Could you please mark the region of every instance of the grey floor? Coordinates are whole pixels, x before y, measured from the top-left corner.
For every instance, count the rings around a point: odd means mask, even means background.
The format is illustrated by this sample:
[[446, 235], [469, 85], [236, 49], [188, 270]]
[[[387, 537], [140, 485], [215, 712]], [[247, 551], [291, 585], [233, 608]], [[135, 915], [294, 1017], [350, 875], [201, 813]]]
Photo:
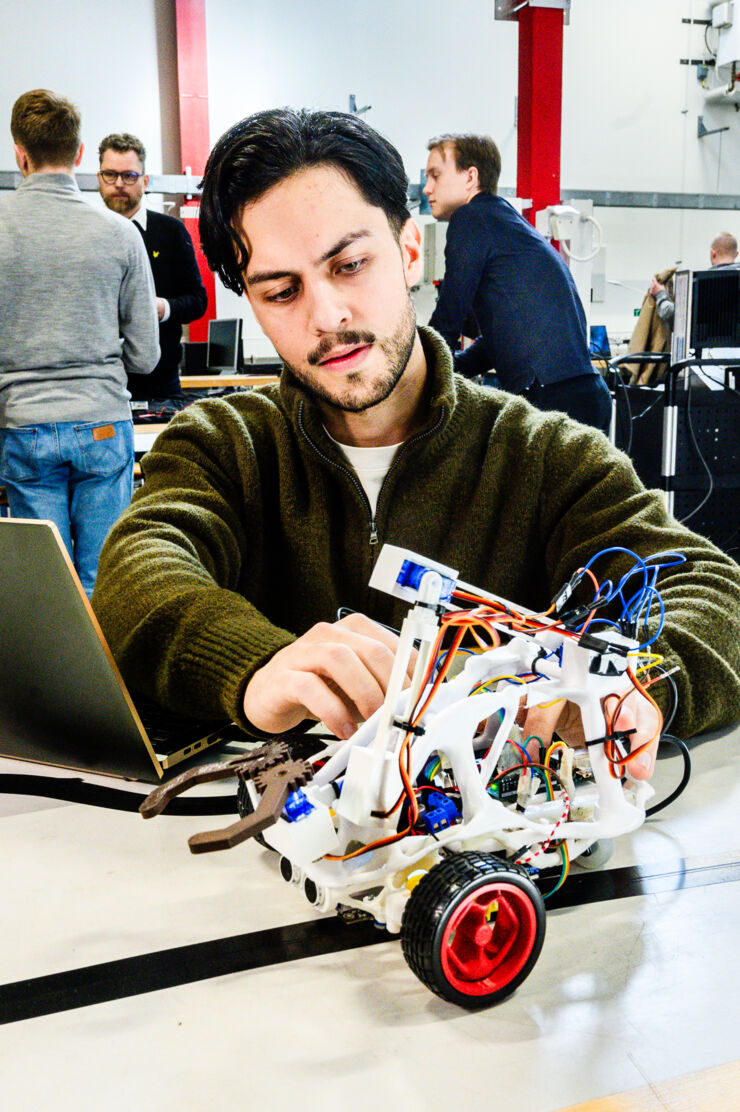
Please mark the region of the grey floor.
[[[507, 1003], [480, 1013], [467, 1013], [436, 999], [411, 975], [395, 942], [306, 958], [6, 1024], [0, 1034], [0, 1105], [5, 1112], [154, 1109], [168, 1111], [352, 1107], [356, 1111], [460, 1107], [467, 1101], [502, 1112], [552, 1112], [577, 1103], [740, 1059], [738, 1024], [740, 887], [726, 868], [740, 862], [740, 729], [693, 745], [694, 774], [688, 790], [673, 806], [618, 843], [607, 870], [638, 864], [646, 877], [663, 876], [657, 892], [550, 911], [543, 953], [530, 977]], [[220, 821], [167, 816], [145, 824], [137, 815], [0, 794], [0, 880], [3, 944], [0, 948], [0, 986], [141, 955], [319, 918], [296, 890], [278, 878], [275, 857], [252, 842], [226, 853], [192, 857], [185, 842], [190, 834]], [[660, 795], [679, 775], [678, 763], [660, 760], [655, 782]], [[19, 771], [17, 762], [1, 761], [0, 772]]]

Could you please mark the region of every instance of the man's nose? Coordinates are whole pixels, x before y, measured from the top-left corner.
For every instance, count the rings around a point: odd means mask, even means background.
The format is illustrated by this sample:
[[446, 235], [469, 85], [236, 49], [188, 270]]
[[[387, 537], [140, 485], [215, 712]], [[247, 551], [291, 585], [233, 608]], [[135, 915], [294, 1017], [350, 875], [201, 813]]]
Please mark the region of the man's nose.
[[340, 289], [332, 283], [327, 281], [319, 281], [307, 291], [309, 304], [309, 322], [311, 329], [318, 333], [328, 333], [337, 332], [347, 327], [351, 318], [351, 314], [346, 298]]
[[427, 197], [431, 193], [433, 184], [430, 179], [427, 179], [422, 191]]

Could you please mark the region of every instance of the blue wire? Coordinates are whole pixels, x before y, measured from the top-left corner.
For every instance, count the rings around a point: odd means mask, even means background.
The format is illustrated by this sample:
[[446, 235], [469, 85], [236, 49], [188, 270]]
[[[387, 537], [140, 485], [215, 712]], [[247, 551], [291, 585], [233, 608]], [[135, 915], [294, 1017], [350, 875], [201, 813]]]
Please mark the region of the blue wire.
[[[623, 575], [615, 588], [610, 580], [601, 585], [594, 598], [594, 602], [607, 603], [619, 598], [622, 603], [621, 621], [627, 621], [631, 624], [640, 625], [647, 631], [652, 607], [656, 602], [660, 612], [657, 630], [641, 647], [645, 648], [654, 642], [661, 633], [665, 619], [665, 607], [660, 593], [656, 586], [659, 573], [666, 568], [679, 565], [687, 560], [683, 553], [671, 551], [657, 553], [643, 559], [632, 550], [618, 546], [613, 546], [597, 552], [584, 567], [585, 572], [602, 556], [612, 553], [623, 553], [634, 558], [635, 565]], [[628, 600], [625, 596], [625, 589], [631, 578], [642, 573], [642, 585]], [[604, 624], [616, 624], [606, 619], [593, 619]]]

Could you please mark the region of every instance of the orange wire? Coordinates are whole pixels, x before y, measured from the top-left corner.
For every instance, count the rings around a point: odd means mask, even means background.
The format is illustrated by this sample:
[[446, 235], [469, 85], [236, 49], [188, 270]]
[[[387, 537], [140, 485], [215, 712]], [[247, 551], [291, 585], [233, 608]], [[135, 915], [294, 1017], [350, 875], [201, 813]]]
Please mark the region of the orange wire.
[[[633, 688], [639, 692], [656, 710], [658, 717], [658, 728], [652, 737], [637, 748], [631, 751], [628, 757], [623, 758], [619, 753], [614, 742], [605, 742], [605, 754], [610, 763], [610, 770], [613, 778], [621, 778], [625, 771], [626, 765], [636, 757], [648, 750], [660, 736], [662, 730], [663, 720], [662, 713], [657, 703], [628, 666], [627, 674], [633, 684]], [[617, 698], [617, 702], [612, 712], [605, 716], [608, 734], [614, 733], [614, 722], [621, 707], [626, 699], [632, 693], [628, 691], [620, 697], [612, 695], [605, 698]]]

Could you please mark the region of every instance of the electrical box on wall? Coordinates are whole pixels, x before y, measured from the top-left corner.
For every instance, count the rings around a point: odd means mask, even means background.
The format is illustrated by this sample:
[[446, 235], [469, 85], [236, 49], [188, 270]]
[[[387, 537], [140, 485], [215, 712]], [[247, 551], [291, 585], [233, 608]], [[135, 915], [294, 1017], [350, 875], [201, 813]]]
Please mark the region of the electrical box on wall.
[[736, 4], [730, 0], [713, 5], [711, 13], [712, 25], [718, 32], [717, 54], [716, 63], [718, 75], [723, 79], [734, 79], [733, 67], [740, 62], [740, 19], [736, 18]]
[[720, 3], [712, 10], [712, 27], [719, 29], [731, 27], [733, 22], [733, 11], [734, 5], [732, 0], [725, 0], [725, 2]]

